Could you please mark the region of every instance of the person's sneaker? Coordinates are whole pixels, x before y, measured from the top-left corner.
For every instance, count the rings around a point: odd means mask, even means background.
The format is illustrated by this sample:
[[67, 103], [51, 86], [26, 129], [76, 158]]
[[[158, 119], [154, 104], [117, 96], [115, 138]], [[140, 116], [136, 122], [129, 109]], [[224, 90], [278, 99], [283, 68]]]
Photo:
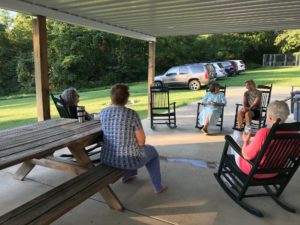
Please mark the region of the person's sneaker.
[[244, 132], [247, 133], [251, 133], [251, 127], [245, 126]]

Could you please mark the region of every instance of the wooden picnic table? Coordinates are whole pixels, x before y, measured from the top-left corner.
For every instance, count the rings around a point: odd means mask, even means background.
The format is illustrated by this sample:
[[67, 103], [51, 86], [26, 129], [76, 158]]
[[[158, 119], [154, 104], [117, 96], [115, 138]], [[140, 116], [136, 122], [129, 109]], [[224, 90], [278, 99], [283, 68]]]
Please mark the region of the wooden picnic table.
[[[17, 164], [22, 163], [22, 164], [14, 176], [22, 181], [28, 173], [33, 169], [35, 165], [39, 165], [74, 173], [75, 174], [79, 174], [93, 167], [93, 165], [84, 148], [89, 145], [95, 143], [95, 141], [100, 134], [101, 128], [99, 121], [88, 121], [80, 124], [76, 119], [60, 119], [49, 120], [15, 128], [0, 131], [0, 170]], [[99, 191], [102, 196], [109, 206], [114, 209], [122, 210], [123, 206], [111, 188], [108, 185]], [[64, 160], [58, 159], [54, 156], [54, 152], [67, 146], [72, 153], [78, 164], [68, 163]]]

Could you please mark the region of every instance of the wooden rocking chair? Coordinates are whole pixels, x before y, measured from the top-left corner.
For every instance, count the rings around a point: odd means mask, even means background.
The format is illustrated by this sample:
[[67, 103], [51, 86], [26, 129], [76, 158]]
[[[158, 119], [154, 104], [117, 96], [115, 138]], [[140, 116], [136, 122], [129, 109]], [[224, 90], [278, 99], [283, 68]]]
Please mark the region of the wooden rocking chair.
[[[258, 117], [253, 117], [251, 123], [251, 128], [256, 130], [261, 128], [262, 127], [266, 127], [266, 124], [267, 108], [270, 101], [272, 89], [272, 84], [270, 85], [258, 85], [257, 88], [262, 94], [261, 99], [260, 113]], [[243, 104], [236, 104], [236, 109], [234, 123], [233, 129], [237, 129], [237, 120], [239, 109], [242, 105]], [[242, 130], [243, 129], [245, 125], [245, 121], [242, 126]]]
[[174, 102], [170, 103], [169, 96], [169, 91], [168, 87], [164, 86], [152, 86], [151, 89], [150, 110], [151, 116], [151, 128], [152, 130], [154, 128], [154, 124], [166, 124], [171, 128], [176, 128], [176, 102]]
[[[195, 128], [201, 129], [204, 127], [200, 126], [198, 118], [199, 118], [199, 115], [201, 111], [201, 105], [202, 105], [199, 101], [198, 103], [196, 117], [196, 123]], [[216, 125], [220, 127], [220, 131], [222, 131], [223, 127], [223, 123], [224, 109], [225, 106], [221, 106], [221, 113], [218, 121]], [[219, 91], [225, 94], [224, 95], [225, 97], [226, 93], [226, 86], [220, 86]], [[207, 92], [210, 90], [206, 89], [206, 93]]]

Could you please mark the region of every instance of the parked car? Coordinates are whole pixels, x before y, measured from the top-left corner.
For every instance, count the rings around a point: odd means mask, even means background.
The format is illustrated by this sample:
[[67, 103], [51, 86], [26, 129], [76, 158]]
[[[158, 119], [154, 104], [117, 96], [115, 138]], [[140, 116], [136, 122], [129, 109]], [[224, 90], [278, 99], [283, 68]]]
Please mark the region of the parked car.
[[174, 67], [170, 68], [167, 72], [162, 75], [156, 76], [154, 81], [156, 86], [167, 85], [171, 87], [188, 87], [192, 90], [199, 90], [203, 86], [208, 85], [211, 81], [216, 79], [216, 73], [215, 69], [212, 64], [208, 63], [197, 63], [193, 64], [188, 64]]
[[233, 68], [234, 72], [233, 76], [234, 75], [235, 75], [239, 74], [238, 70], [238, 66], [236, 62], [232, 60], [229, 60], [229, 61], [231, 64]]
[[228, 76], [232, 76], [236, 74], [235, 73], [234, 66], [228, 61], [220, 61], [222, 62], [217, 62], [218, 65], [222, 65], [224, 68]]
[[212, 64], [214, 67], [216, 71], [217, 77], [217, 79], [222, 78], [227, 78], [228, 75], [227, 74], [222, 64], [218, 64], [217, 62], [212, 62]]
[[245, 62], [244, 64], [243, 60], [230, 60], [233, 61], [237, 64], [238, 73], [245, 71], [246, 69]]

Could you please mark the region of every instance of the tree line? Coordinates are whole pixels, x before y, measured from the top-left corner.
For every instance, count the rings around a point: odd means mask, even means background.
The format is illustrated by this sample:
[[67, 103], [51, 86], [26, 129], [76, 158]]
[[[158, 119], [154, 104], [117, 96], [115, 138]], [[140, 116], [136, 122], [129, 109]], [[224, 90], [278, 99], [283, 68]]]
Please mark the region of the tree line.
[[[147, 80], [148, 48], [147, 42], [72, 25], [48, 19], [47, 24], [48, 61], [49, 67], [49, 84], [51, 89], [60, 90], [70, 86], [81, 88], [90, 88], [107, 86], [117, 82], [127, 83]], [[248, 68], [261, 64], [263, 54], [283, 53], [300, 51], [300, 30], [293, 31], [237, 33], [231, 33], [207, 35], [199, 35], [158, 38], [156, 46], [156, 73], [162, 73], [172, 66], [203, 61], [234, 59], [241, 59], [245, 61]], [[19, 13], [14, 17], [10, 17], [7, 11], [1, 9], [0, 40], [0, 95], [8, 95], [18, 93], [30, 93], [35, 91], [32, 33], [32, 17]]]

